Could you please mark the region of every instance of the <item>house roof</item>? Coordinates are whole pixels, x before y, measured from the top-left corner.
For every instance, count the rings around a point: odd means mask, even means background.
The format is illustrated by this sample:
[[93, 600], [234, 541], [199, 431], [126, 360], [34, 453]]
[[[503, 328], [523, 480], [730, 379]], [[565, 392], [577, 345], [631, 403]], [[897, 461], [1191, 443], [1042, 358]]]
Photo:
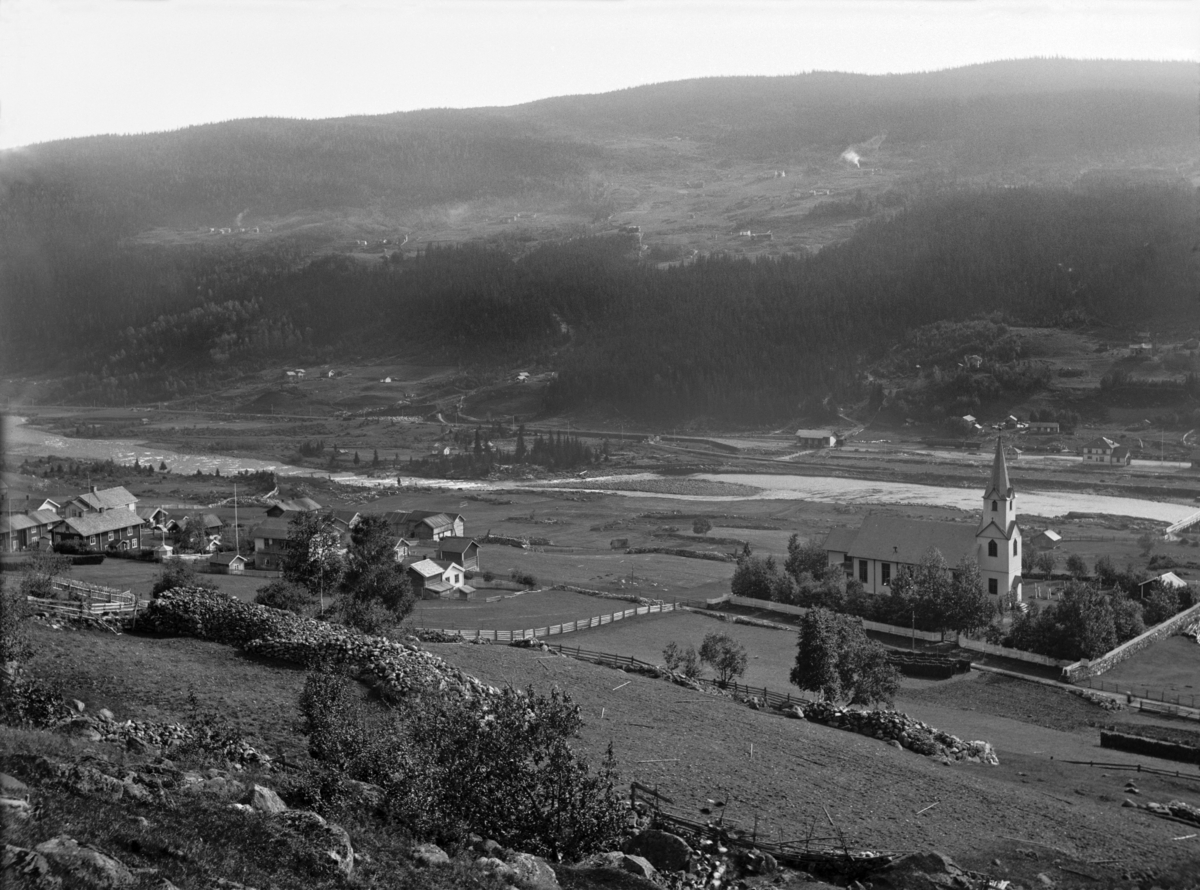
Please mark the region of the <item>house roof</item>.
[[858, 534], [858, 529], [842, 527], [831, 529], [825, 541], [825, 549], [829, 551], [846, 553], [851, 549]]
[[996, 496], [1007, 498], [1012, 496], [1013, 490], [1009, 478], [1001, 439], [998, 435], [996, 442], [996, 449], [994, 457], [991, 478], [984, 495], [985, 498]]
[[294, 499], [274, 501], [267, 510], [278, 509], [284, 512], [308, 512], [322, 509], [321, 505], [313, 499], [304, 497]]
[[1172, 588], [1187, 587], [1189, 583], [1175, 574], [1175, 573], [1168, 571], [1139, 583], [1138, 587], [1144, 587], [1155, 582], [1160, 582], [1163, 587]]
[[120, 485], [116, 487], [90, 492], [78, 496], [73, 500], [82, 502], [95, 511], [101, 511], [133, 505], [137, 504], [137, 498]]
[[464, 570], [461, 564], [454, 560], [434, 559], [432, 561], [444, 571], [456, 569], [460, 572]]
[[270, 538], [275, 539], [288, 537], [290, 527], [290, 520], [285, 517], [267, 517], [250, 531], [251, 538]]
[[90, 514], [79, 517], [62, 520], [63, 525], [72, 532], [81, 536], [89, 536], [141, 525], [143, 520], [131, 511], [117, 510], [98, 514]]
[[204, 528], [219, 527], [223, 526], [221, 519], [214, 514], [209, 513], [202, 516]]
[[61, 521], [61, 517], [51, 511], [34, 511], [30, 513], [14, 514], [0, 517], [0, 533], [12, 532], [54, 524]]
[[156, 514], [163, 514], [165, 519], [166, 511], [160, 507], [137, 507], [135, 510], [136, 514], [144, 520], [150, 520], [154, 518]]
[[473, 545], [478, 549], [478, 544], [476, 539], [467, 537], [447, 536], [440, 539], [437, 543], [440, 550], [453, 553], [464, 553]]
[[427, 558], [411, 564], [408, 568], [426, 578], [437, 576], [441, 577], [445, 569], [432, 559]]
[[798, 429], [794, 435], [798, 438], [830, 438], [835, 435], [830, 429]]
[[937, 549], [949, 565], [954, 565], [963, 558], [975, 555], [976, 535], [972, 526], [959, 523], [916, 520], [874, 513], [867, 516], [850, 546], [843, 551], [853, 558], [876, 559], [895, 563], [918, 564], [931, 547]]
[[1061, 541], [1061, 536], [1055, 531], [1047, 529], [1035, 537], [1044, 537], [1052, 541], [1057, 542]]
[[1099, 436], [1085, 443], [1082, 448], [1095, 448], [1107, 450], [1111, 450], [1117, 447], [1117, 443], [1107, 437]]

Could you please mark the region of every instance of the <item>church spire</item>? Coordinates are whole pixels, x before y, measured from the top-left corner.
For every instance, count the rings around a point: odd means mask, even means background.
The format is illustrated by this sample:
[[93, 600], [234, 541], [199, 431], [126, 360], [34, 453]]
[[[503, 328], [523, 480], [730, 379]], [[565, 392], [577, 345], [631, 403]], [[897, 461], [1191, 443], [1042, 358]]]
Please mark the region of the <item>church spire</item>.
[[1008, 474], [1001, 437], [997, 436], [996, 447], [990, 483], [985, 493], [984, 498], [997, 497], [1007, 499], [1011, 498], [1013, 494]]

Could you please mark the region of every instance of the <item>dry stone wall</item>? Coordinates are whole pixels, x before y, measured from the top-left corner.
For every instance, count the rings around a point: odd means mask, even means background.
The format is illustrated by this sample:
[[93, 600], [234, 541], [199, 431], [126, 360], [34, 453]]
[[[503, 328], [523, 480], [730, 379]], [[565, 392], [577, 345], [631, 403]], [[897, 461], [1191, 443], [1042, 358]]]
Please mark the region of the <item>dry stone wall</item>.
[[1064, 678], [1068, 683], [1101, 675], [1149, 646], [1176, 633], [1181, 632], [1200, 621], [1200, 603], [1161, 623], [1096, 659], [1080, 661], [1062, 668]]

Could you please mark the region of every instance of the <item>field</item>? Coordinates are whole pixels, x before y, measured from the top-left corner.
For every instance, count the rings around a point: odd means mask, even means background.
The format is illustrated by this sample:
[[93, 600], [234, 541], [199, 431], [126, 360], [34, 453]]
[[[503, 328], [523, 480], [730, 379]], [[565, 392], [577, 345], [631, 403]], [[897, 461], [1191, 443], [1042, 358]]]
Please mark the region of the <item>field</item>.
[[1174, 636], [1146, 649], [1096, 679], [1107, 684], [1110, 689], [1114, 686], [1123, 691], [1128, 690], [1138, 694], [1140, 689], [1150, 689], [1177, 697], [1186, 705], [1191, 699], [1200, 705], [1200, 645], [1183, 636]]
[[410, 620], [418, 627], [475, 629], [482, 628], [522, 629], [566, 622], [614, 612], [632, 607], [632, 603], [557, 590], [550, 590], [522, 594], [514, 597], [509, 591], [504, 599], [497, 602], [425, 600], [418, 602]]
[[[698, 694], [645, 677], [511, 647], [444, 644], [428, 648], [489, 683], [564, 687], [583, 710], [585, 724], [579, 746], [594, 761], [612, 740], [622, 782], [641, 781], [673, 799], [671, 810], [697, 819], [707, 800], [725, 800], [725, 822], [773, 839], [820, 838], [818, 843], [838, 845], [840, 832], [850, 846], [872, 849], [938, 849], [968, 867], [1029, 884], [1037, 872], [1051, 873], [1058, 887], [1097, 886], [1075, 873], [1084, 872], [1108, 883], [1131, 871], [1156, 873], [1159, 886], [1170, 887], [1194, 863], [1195, 847], [1171, 838], [1188, 833], [1176, 825], [1119, 807], [1128, 773], [1063, 763], [1063, 758], [1153, 764], [1175, 769], [1177, 765], [1095, 748], [1095, 729], [1039, 726], [1022, 715], [1062, 710], [1062, 695], [1024, 683], [962, 678], [947, 684], [907, 681], [900, 706], [949, 732], [994, 741], [1001, 759], [1000, 767], [946, 766], [868, 738], [752, 710], [722, 698]], [[303, 760], [304, 744], [293, 728], [303, 671], [242, 657], [228, 647], [199, 641], [37, 627], [34, 631], [39, 652], [31, 666], [37, 673], [63, 679], [68, 695], [85, 701], [91, 710], [109, 706], [120, 720], [135, 716], [174, 721], [189, 716], [188, 695], [229, 719], [273, 753]], [[1181, 799], [1200, 804], [1200, 782], [1142, 774], [1135, 777], [1145, 800]], [[1090, 706], [1069, 700], [1084, 719]], [[1036, 861], [1018, 850], [1037, 850]]]

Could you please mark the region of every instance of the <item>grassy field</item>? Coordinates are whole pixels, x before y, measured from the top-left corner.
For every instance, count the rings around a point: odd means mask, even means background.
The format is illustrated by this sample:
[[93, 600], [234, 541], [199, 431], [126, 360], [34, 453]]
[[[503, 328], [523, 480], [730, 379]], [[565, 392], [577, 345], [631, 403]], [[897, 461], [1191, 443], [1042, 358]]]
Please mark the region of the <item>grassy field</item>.
[[1183, 636], [1173, 636], [1143, 650], [1096, 679], [1121, 689], [1141, 694], [1139, 690], [1153, 691], [1155, 697], [1160, 693], [1181, 698], [1182, 704], [1188, 704], [1190, 699], [1200, 706], [1200, 645]]
[[427, 600], [419, 601], [410, 619], [417, 627], [442, 628], [525, 629], [592, 617], [634, 607], [632, 603], [557, 590], [547, 590], [506, 597], [498, 602], [486, 603], [481, 601]]
[[[107, 559], [99, 565], [73, 567], [69, 576], [74, 579], [130, 591], [144, 598], [148, 598], [154, 583], [162, 572], [160, 564], [121, 559]], [[259, 575], [227, 575], [200, 573], [201, 578], [214, 584], [223, 591], [231, 594], [244, 601], [253, 601], [256, 589], [270, 582], [271, 578]]]

